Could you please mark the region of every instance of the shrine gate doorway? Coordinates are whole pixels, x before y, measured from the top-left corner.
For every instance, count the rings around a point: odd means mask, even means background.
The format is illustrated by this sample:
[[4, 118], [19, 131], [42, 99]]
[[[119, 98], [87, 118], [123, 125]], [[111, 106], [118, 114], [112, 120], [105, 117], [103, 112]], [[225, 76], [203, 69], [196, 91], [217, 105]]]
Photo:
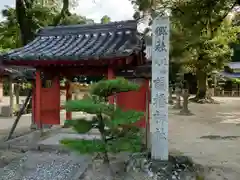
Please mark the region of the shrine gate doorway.
[[60, 103], [61, 105], [60, 98], [61, 100], [60, 91], [60, 86], [59, 77], [57, 76], [53, 76], [47, 80], [45, 78], [42, 82], [41, 80], [40, 73], [38, 70], [36, 73], [36, 84], [35, 88], [33, 92], [33, 104], [32, 104], [34, 120], [37, 125], [51, 125], [60, 124]]
[[[36, 68], [36, 79], [34, 93], [33, 97], [34, 101], [33, 106], [34, 116], [34, 120], [38, 125], [45, 124], [60, 124], [60, 112], [61, 108], [60, 93], [60, 77], [68, 77], [81, 74], [86, 75], [93, 73], [96, 75], [103, 75], [109, 79], [114, 78], [114, 72], [119, 69], [135, 68], [146, 63], [145, 52], [145, 44], [143, 39], [137, 30], [137, 21], [132, 20], [128, 21], [114, 22], [107, 24], [81, 25], [49, 27], [40, 30], [34, 40], [22, 48], [13, 50], [7, 53], [0, 55], [4, 65], [25, 66]], [[132, 109], [146, 111], [146, 95], [142, 89], [138, 92], [129, 92], [125, 94], [120, 94], [118, 100], [118, 104], [128, 109]], [[51, 75], [46, 79], [52, 82], [50, 86], [42, 86], [42, 80], [45, 84], [46, 78], [41, 78], [42, 72], [46, 72]], [[110, 103], [114, 98], [110, 98]], [[144, 122], [142, 120], [140, 124]]]

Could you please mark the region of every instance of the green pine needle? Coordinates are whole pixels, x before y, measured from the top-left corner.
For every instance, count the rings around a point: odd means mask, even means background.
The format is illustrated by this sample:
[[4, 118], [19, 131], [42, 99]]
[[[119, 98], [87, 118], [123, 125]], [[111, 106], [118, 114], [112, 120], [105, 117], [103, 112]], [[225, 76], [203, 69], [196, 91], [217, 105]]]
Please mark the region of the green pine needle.
[[93, 120], [87, 120], [86, 118], [82, 118], [80, 119], [70, 120], [66, 120], [64, 124], [65, 125], [68, 127], [72, 127], [76, 132], [81, 133], [86, 133], [90, 131], [94, 126], [94, 124], [97, 122]]
[[[135, 91], [139, 89], [139, 85], [132, 83], [127, 80], [123, 78], [119, 78], [111, 80], [103, 80], [99, 82], [92, 86], [89, 97], [85, 98], [81, 100], [75, 100], [67, 101], [65, 105], [66, 111], [74, 112], [77, 111], [85, 112], [89, 114], [97, 115], [93, 119], [89, 120], [82, 118], [74, 120], [67, 120], [65, 123], [66, 126], [71, 127], [79, 134], [83, 134], [89, 132], [93, 127], [97, 127], [102, 136], [101, 139], [88, 140], [72, 139], [65, 139], [61, 141], [62, 144], [71, 149], [83, 153], [108, 152], [118, 153], [117, 152], [125, 151], [136, 152], [141, 150], [142, 146], [142, 138], [138, 127], [131, 126], [139, 120], [144, 116], [144, 113], [132, 110], [125, 111], [118, 107], [107, 102], [107, 97], [120, 92]], [[110, 128], [107, 130], [104, 128], [106, 127]]]
[[97, 83], [96, 84], [92, 86], [91, 90], [91, 94], [96, 95], [102, 97], [108, 97], [114, 94], [122, 92], [135, 91], [139, 89], [140, 87], [139, 85], [131, 82], [123, 78], [115, 78], [117, 79], [107, 80], [102, 80]]

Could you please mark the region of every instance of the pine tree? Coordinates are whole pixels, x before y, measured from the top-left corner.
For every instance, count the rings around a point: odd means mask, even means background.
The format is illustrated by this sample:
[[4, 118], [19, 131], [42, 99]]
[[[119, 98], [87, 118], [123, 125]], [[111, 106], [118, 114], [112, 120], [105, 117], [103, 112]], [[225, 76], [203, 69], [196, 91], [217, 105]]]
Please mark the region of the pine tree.
[[92, 86], [90, 90], [89, 96], [84, 98], [81, 100], [71, 100], [66, 102], [65, 107], [67, 111], [73, 112], [80, 111], [95, 115], [90, 121], [84, 118], [80, 119], [72, 120], [67, 120], [66, 124], [74, 129], [78, 133], [82, 134], [87, 133], [93, 128], [97, 128], [101, 135], [101, 139], [88, 140], [65, 139], [60, 142], [65, 145], [71, 149], [78, 151], [81, 153], [103, 153], [103, 162], [109, 166], [109, 161], [108, 152], [115, 153], [126, 151], [136, 152], [142, 150], [142, 138], [139, 129], [134, 125], [144, 114], [143, 112], [139, 112], [132, 110], [123, 111], [120, 107], [108, 103], [108, 97], [116, 94], [121, 92], [134, 91], [139, 89], [138, 85], [130, 82], [123, 78], [118, 78], [111, 80], [102, 80]]

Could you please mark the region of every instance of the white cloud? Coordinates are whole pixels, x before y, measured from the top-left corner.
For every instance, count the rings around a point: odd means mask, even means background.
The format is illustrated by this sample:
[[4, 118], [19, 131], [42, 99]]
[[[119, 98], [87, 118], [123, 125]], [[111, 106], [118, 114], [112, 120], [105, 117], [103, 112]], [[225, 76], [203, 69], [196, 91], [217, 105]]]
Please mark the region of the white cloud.
[[132, 18], [134, 11], [133, 7], [130, 1], [130, 0], [83, 0], [79, 0], [79, 6], [73, 11], [76, 12], [78, 14], [85, 16], [92, 19], [96, 22], [100, 22], [100, 18], [101, 20], [102, 16], [107, 15], [112, 18], [111, 19], [112, 21], [116, 21], [127, 20], [132, 19]]

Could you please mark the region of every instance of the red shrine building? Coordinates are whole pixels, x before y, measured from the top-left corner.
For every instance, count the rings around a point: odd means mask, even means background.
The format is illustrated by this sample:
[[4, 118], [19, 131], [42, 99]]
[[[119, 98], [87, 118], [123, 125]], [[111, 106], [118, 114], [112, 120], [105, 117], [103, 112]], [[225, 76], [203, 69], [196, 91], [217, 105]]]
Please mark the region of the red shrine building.
[[[114, 78], [119, 75], [127, 69], [134, 69], [139, 66], [146, 64], [145, 52], [145, 44], [142, 35], [137, 32], [137, 22], [133, 20], [129, 21], [115, 22], [107, 24], [80, 25], [49, 27], [40, 30], [33, 41], [21, 48], [13, 50], [0, 56], [3, 64], [11, 66], [27, 66], [36, 69], [34, 86], [32, 98], [33, 102], [32, 106], [33, 110], [33, 115], [35, 123], [39, 125], [47, 124], [51, 125], [60, 124], [60, 78], [64, 77], [68, 80], [77, 75], [96, 76], [104, 76], [110, 79]], [[149, 84], [148, 80], [142, 80], [140, 90], [136, 92], [126, 92], [118, 94], [116, 98], [116, 103], [120, 106], [126, 109], [133, 109], [142, 111], [146, 111], [148, 106], [146, 95], [149, 90]], [[69, 86], [67, 83], [66, 88], [66, 99], [70, 101], [71, 95], [69, 92]], [[145, 127], [145, 118], [139, 122], [140, 127]], [[67, 120], [71, 118], [71, 113], [67, 111], [66, 116]], [[130, 73], [129, 78], [137, 78]], [[113, 103], [114, 99], [110, 99], [110, 103]], [[128, 77], [123, 73], [122, 76]]]

